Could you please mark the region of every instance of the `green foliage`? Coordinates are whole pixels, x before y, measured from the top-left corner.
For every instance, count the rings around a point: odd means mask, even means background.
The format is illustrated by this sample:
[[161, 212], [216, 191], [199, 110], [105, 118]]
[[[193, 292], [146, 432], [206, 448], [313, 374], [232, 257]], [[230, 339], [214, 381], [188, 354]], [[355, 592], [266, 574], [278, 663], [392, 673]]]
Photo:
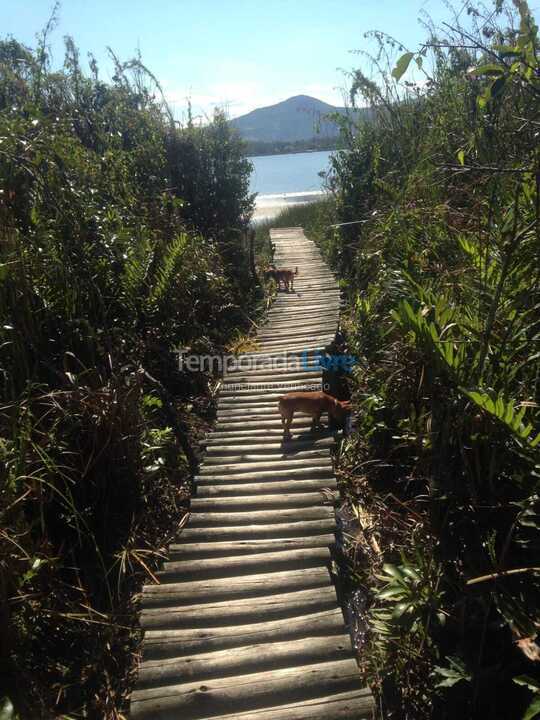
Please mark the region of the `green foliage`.
[[467, 671], [462, 660], [450, 657], [448, 660], [449, 666], [445, 667], [441, 666], [435, 666], [434, 671], [435, 675], [441, 678], [436, 684], [436, 687], [441, 688], [450, 688], [462, 681], [469, 682], [472, 680], [471, 676]]
[[533, 449], [540, 441], [540, 434], [535, 437], [531, 436], [532, 428], [531, 424], [524, 425], [523, 420], [526, 410], [526, 406], [521, 408], [520, 412], [516, 412], [512, 399], [508, 401], [500, 394], [490, 393], [485, 391], [471, 390], [462, 390], [476, 405], [489, 413], [506, 425], [519, 439], [527, 441]]
[[110, 85], [101, 80], [94, 59], [86, 76], [73, 41], [68, 38], [63, 70], [50, 70], [46, 36], [54, 25], [54, 16], [36, 52], [11, 39], [0, 41], [0, 382], [3, 403], [0, 412], [0, 639], [0, 651], [13, 706], [23, 717], [118, 717], [126, 705], [137, 638], [131, 599], [144, 577], [151, 577], [164, 547], [185, 513], [199, 427], [205, 422], [209, 376], [179, 370], [174, 348], [185, 345], [218, 352], [247, 320], [243, 307], [258, 293], [247, 272], [248, 258], [244, 237], [254, 202], [248, 191], [250, 166], [238, 141], [219, 112], [207, 126], [177, 126], [164, 103], [158, 82], [138, 58], [123, 64], [112, 54], [116, 72]]
[[514, 678], [514, 682], [519, 685], [524, 686], [533, 692], [533, 699], [522, 717], [522, 720], [533, 720], [540, 712], [540, 684], [537, 679], [529, 676], [520, 676]]
[[[433, 616], [437, 617], [437, 612], [441, 604], [442, 596], [438, 590], [439, 578], [430, 567], [426, 567], [422, 556], [418, 553], [416, 566], [404, 559], [400, 566], [385, 563], [382, 568], [382, 574], [377, 577], [385, 584], [377, 592], [377, 598], [381, 601], [390, 601], [392, 608], [390, 619], [391, 623], [412, 632], [421, 628]], [[445, 616], [439, 616], [438, 620], [442, 622]]]
[[375, 121], [343, 128], [344, 151], [335, 153], [328, 183], [334, 204], [332, 226], [314, 236], [345, 283], [349, 306], [344, 322], [351, 351], [362, 359], [352, 375], [358, 410], [358, 432], [349, 439], [343, 453], [354, 476], [351, 492], [360, 486], [380, 518], [379, 544], [383, 550], [366, 569], [360, 560], [355, 567], [364, 587], [373, 587], [370, 641], [361, 652], [388, 716], [421, 718], [516, 717], [526, 713], [531, 694], [511, 680], [517, 674], [534, 676], [538, 647], [539, 582], [536, 570], [540, 528], [538, 519], [540, 420], [538, 397], [540, 374], [540, 220], [538, 120], [540, 107], [539, 31], [526, 2], [499, 3], [493, 12], [468, 2], [465, 22], [455, 17], [443, 33], [433, 31], [417, 52], [408, 52], [395, 40], [377, 32], [376, 80], [356, 71], [351, 94], [357, 104], [370, 103]]
[[395, 67], [392, 72], [392, 75], [398, 82], [402, 77], [407, 71], [412, 60], [415, 54], [411, 52], [407, 52], [399, 58], [397, 62]]

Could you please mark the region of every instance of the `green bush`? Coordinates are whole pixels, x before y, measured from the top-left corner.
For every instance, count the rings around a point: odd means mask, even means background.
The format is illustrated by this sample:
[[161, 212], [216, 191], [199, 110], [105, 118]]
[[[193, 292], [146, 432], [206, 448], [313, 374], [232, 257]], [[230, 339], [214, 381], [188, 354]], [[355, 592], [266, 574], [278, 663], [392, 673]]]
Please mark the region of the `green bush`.
[[178, 126], [163, 103], [158, 83], [138, 59], [123, 64], [116, 58], [112, 84], [102, 83], [94, 60], [89, 77], [82, 72], [76, 46], [68, 38], [63, 70], [50, 70], [45, 37], [35, 52], [10, 39], [0, 42], [0, 358], [1, 375], [0, 446], [1, 465], [0, 606], [1, 663], [11, 700], [22, 717], [118, 717], [128, 698], [138, 635], [130, 599], [144, 577], [148, 578], [185, 513], [189, 496], [189, 478], [197, 460], [194, 446], [212, 411], [208, 403], [210, 376], [179, 371], [175, 350], [179, 346], [218, 352], [247, 320], [242, 306], [258, 297], [249, 275], [245, 236], [254, 202], [248, 191], [250, 166], [240, 144], [219, 112], [208, 126]]
[[[343, 453], [352, 469], [362, 467], [363, 476], [350, 475], [353, 503], [362, 498], [382, 524], [377, 530], [383, 551], [367, 567], [357, 564], [362, 584], [374, 587], [371, 616], [374, 624], [365, 654], [368, 672], [391, 717], [520, 717], [534, 697], [518, 676], [533, 676], [540, 653], [537, 641], [540, 580], [537, 564], [539, 543], [538, 480], [540, 415], [538, 407], [540, 305], [539, 166], [540, 69], [538, 29], [525, 1], [499, 4], [490, 14], [467, 2], [467, 22], [444, 35], [433, 33], [417, 52], [409, 52], [382, 33], [376, 34], [380, 83], [355, 73], [351, 98], [373, 106], [374, 122], [343, 128], [344, 150], [335, 154], [329, 182], [335, 204], [336, 224], [353, 223], [328, 230], [318, 239], [330, 261], [346, 281], [349, 309], [346, 319], [351, 349], [362, 359], [353, 379], [360, 426]], [[404, 74], [409, 66], [424, 74], [421, 85], [414, 85]]]

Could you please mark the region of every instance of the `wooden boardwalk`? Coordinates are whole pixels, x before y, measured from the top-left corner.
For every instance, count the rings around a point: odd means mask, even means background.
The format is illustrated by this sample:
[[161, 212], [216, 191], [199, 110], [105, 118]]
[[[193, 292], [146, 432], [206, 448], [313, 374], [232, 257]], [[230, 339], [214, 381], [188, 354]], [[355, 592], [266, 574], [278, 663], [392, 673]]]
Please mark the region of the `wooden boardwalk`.
[[[207, 452], [198, 477], [189, 522], [170, 551], [170, 558], [159, 575], [160, 584], [144, 586], [141, 620], [144, 629], [143, 660], [131, 704], [132, 718], [164, 720], [327, 720], [371, 718], [373, 703], [370, 691], [362, 687], [330, 572], [335, 526], [334, 501], [337, 491], [330, 454], [333, 438], [329, 433], [310, 434], [307, 416], [296, 416], [292, 427], [293, 439], [284, 444], [276, 399], [290, 386], [320, 384], [320, 371], [302, 367], [295, 368], [238, 370], [227, 377], [220, 396], [216, 429], [207, 439]], [[335, 280], [312, 243], [299, 228], [272, 230], [277, 267], [299, 267], [294, 293], [281, 292], [270, 311], [268, 321], [259, 332], [257, 356], [308, 351], [308, 355], [334, 339], [339, 312], [340, 294]]]

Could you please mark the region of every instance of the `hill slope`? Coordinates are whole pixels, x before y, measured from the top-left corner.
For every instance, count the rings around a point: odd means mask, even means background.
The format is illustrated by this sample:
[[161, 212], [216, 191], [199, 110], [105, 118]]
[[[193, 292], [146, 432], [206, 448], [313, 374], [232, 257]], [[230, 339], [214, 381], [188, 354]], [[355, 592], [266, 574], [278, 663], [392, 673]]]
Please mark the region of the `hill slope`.
[[344, 114], [350, 111], [344, 108], [336, 107], [312, 97], [304, 95], [298, 95], [274, 105], [258, 109], [230, 121], [231, 125], [237, 129], [243, 139], [248, 141], [271, 142], [282, 141], [291, 142], [310, 139], [317, 135], [325, 137], [334, 137], [338, 135], [338, 126], [324, 117], [330, 113]]

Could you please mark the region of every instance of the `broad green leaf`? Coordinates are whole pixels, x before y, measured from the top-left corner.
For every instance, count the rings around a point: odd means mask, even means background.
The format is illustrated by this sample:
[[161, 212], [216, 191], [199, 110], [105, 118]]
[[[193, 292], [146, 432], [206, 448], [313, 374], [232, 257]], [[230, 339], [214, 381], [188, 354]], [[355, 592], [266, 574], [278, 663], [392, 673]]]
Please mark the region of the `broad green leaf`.
[[529, 443], [533, 448], [537, 446], [540, 442], [540, 433], [538, 433], [534, 439], [529, 441]]
[[469, 682], [471, 680], [471, 676], [467, 671], [463, 661], [459, 658], [448, 657], [449, 667], [439, 666], [434, 666], [434, 673], [443, 677], [445, 679], [436, 684], [436, 687], [451, 687], [461, 681], [465, 681]]
[[530, 676], [524, 675], [520, 675], [522, 676], [517, 676], [513, 678], [513, 682], [522, 686], [526, 686], [530, 690], [534, 692], [540, 692], [540, 685], [538, 681], [534, 678]]
[[540, 713], [540, 697], [535, 697], [530, 704], [527, 709], [524, 715], [522, 720], [532, 720], [535, 718], [537, 718]]
[[393, 609], [392, 616], [392, 620], [397, 620], [401, 618], [404, 614], [410, 611], [413, 607], [410, 602], [402, 602], [395, 605]]
[[376, 593], [378, 598], [380, 599], [401, 598], [405, 597], [405, 591], [402, 587], [391, 586]]
[[465, 162], [465, 152], [463, 149], [459, 149], [457, 153], [457, 158], [460, 165], [464, 166]]
[[399, 58], [394, 69], [392, 71], [392, 75], [398, 82], [407, 70], [414, 55], [415, 54], [411, 52], [407, 52]]
[[488, 86], [481, 95], [478, 96], [477, 101], [478, 106], [480, 109], [484, 109], [488, 103], [491, 97], [490, 87]]
[[393, 564], [385, 563], [383, 566], [383, 570], [386, 574], [391, 576], [399, 580], [403, 580], [403, 573], [400, 571], [402, 570]]
[[504, 66], [501, 66], [494, 63], [490, 63], [469, 70], [468, 73], [471, 77], [480, 77], [482, 76], [497, 77], [504, 74], [505, 70]]
[[403, 572], [403, 574], [410, 577], [416, 581], [416, 582], [420, 582], [420, 577], [418, 573], [414, 568], [409, 565], [402, 565], [401, 568]]
[[514, 47], [501, 45], [496, 45], [492, 48], [496, 51], [503, 57], [512, 56], [519, 56], [522, 54], [520, 49], [518, 47]]
[[[477, 405], [491, 414], [503, 423], [516, 435], [521, 439], [526, 441], [531, 447], [535, 447], [540, 441], [540, 434], [531, 440], [531, 434], [533, 430], [532, 424], [523, 425], [521, 421], [524, 415], [524, 408], [521, 409], [517, 416], [514, 411], [515, 403], [512, 399], [507, 401], [500, 393], [493, 398], [486, 392], [475, 390], [469, 390], [460, 386], [461, 393], [462, 392]], [[490, 394], [494, 395], [493, 390]]]

